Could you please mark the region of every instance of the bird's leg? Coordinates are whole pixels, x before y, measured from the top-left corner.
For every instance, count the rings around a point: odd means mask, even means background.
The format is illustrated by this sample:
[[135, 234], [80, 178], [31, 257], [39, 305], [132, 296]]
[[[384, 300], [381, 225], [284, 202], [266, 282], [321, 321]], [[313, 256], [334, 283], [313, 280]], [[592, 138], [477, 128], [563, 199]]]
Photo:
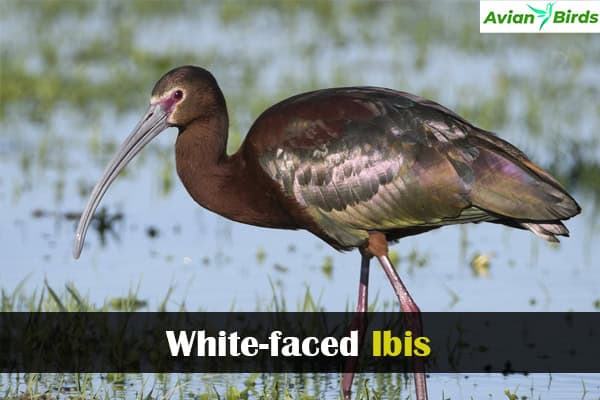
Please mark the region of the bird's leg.
[[[358, 294], [357, 314], [351, 325], [350, 330], [358, 329], [359, 339], [359, 349], [362, 348], [362, 344], [364, 339], [366, 324], [366, 313], [368, 306], [368, 284], [370, 260], [371, 256], [362, 255], [359, 287]], [[344, 372], [342, 382], [343, 395], [345, 400], [350, 400], [351, 396], [351, 388], [354, 376], [355, 369], [358, 358], [352, 357], [347, 360], [344, 367]]]
[[[398, 298], [405, 322], [407, 328], [412, 331], [414, 337], [422, 335], [422, 324], [420, 310], [408, 292], [396, 270], [389, 259], [388, 254], [387, 240], [384, 234], [377, 232], [369, 234], [369, 242], [368, 249], [370, 253], [377, 257], [393, 288]], [[415, 358], [413, 362], [416, 396], [417, 400], [428, 400], [425, 371], [423, 360], [419, 358]]]
[[[408, 292], [387, 254], [377, 257], [395, 291], [400, 302], [401, 310], [402, 310], [407, 328], [412, 331], [414, 337], [422, 336], [422, 324], [420, 310]], [[427, 392], [426, 379], [423, 360], [419, 358], [415, 358], [413, 364], [416, 394], [417, 400], [427, 400]]]

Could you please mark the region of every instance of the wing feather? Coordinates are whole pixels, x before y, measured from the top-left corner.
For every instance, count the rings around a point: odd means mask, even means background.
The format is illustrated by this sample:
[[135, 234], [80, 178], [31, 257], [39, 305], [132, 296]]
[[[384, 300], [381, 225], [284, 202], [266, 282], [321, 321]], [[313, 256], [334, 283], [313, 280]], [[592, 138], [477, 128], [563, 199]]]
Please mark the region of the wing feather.
[[569, 232], [557, 220], [569, 218], [579, 212], [579, 207], [554, 178], [527, 158], [521, 151], [490, 133], [478, 129], [451, 111], [433, 102], [405, 93], [373, 88], [341, 88], [307, 95], [306, 100], [311, 102], [310, 113], [304, 114], [303, 98], [299, 97], [278, 106], [278, 112], [294, 116], [269, 143], [254, 143], [259, 149], [259, 161], [265, 172], [280, 185], [285, 194], [299, 204], [331, 240], [341, 247], [358, 246], [366, 240], [369, 231], [396, 232], [417, 232], [448, 224], [484, 221], [494, 221], [528, 229], [547, 239]]

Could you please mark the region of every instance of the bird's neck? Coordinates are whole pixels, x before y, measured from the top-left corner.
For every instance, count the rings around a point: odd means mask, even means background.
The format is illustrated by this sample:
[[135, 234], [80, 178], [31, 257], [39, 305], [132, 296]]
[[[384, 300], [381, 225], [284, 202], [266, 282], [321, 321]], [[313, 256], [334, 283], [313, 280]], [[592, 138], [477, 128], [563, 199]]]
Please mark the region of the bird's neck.
[[265, 183], [257, 173], [247, 166], [248, 161], [240, 150], [231, 156], [226, 153], [227, 143], [228, 120], [226, 116], [215, 116], [207, 120], [196, 120], [178, 135], [176, 146], [176, 162], [177, 172], [185, 187], [194, 200], [202, 206], [220, 215], [239, 222], [260, 226], [283, 228], [295, 228], [291, 217], [285, 212], [275, 197], [270, 195], [271, 187], [265, 187]]

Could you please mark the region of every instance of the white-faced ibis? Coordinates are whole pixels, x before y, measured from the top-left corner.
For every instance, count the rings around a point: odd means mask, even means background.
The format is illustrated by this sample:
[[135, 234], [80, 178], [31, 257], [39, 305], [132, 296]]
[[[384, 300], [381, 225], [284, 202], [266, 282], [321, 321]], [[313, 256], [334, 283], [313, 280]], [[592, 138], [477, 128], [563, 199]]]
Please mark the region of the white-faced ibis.
[[[580, 213], [580, 207], [556, 180], [518, 149], [491, 133], [478, 128], [450, 110], [434, 102], [408, 93], [378, 87], [350, 87], [319, 90], [291, 97], [269, 108], [255, 121], [239, 150], [232, 155], [227, 155], [228, 115], [225, 99], [213, 75], [205, 69], [193, 66], [182, 66], [165, 74], [154, 86], [148, 110], [109, 163], [92, 193], [79, 222], [73, 252], [76, 259], [80, 255], [91, 217], [110, 184], [143, 147], [166, 128], [177, 127], [179, 131], [175, 147], [177, 173], [192, 198], [203, 207], [232, 220], [262, 227], [308, 230], [338, 250], [359, 249], [362, 256], [357, 310], [363, 315], [367, 308], [367, 290], [370, 258], [376, 257], [387, 275], [400, 302], [401, 310], [411, 316], [413, 328], [420, 332], [420, 311], [407, 291], [388, 256], [388, 243], [447, 225], [474, 222], [491, 222], [528, 230], [547, 241], [558, 241], [557, 236], [568, 236], [568, 231], [561, 221]], [[427, 399], [425, 373], [415, 369], [415, 383], [418, 400]], [[347, 369], [341, 384], [346, 397], [350, 396], [353, 371]]]

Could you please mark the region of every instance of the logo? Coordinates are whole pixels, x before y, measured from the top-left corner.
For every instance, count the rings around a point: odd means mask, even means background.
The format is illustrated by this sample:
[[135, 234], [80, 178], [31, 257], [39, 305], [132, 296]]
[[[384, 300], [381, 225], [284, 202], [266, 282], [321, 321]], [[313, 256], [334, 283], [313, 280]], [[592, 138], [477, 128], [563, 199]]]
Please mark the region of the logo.
[[555, 2], [551, 3], [548, 3], [545, 10], [541, 10], [534, 7], [528, 4], [528, 7], [537, 14], [538, 18], [542, 18], [543, 19], [540, 25], [539, 32], [543, 27], [545, 23], [551, 18], [552, 14], [552, 9], [555, 3]]
[[579, 1], [510, 1], [480, 0], [480, 32], [487, 33], [600, 33], [600, 1], [595, 0]]

